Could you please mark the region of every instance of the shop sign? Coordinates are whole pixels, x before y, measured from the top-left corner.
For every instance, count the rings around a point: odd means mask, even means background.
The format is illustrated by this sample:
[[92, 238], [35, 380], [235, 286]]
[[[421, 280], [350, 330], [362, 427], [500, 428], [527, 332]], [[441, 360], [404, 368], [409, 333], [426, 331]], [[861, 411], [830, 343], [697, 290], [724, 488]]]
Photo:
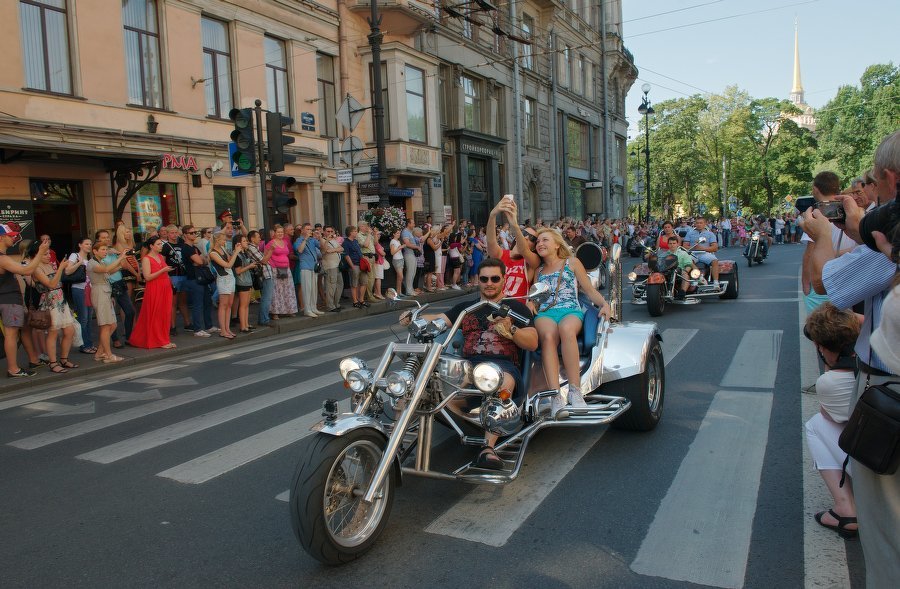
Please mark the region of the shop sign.
[[352, 183], [353, 179], [353, 169], [337, 169], [337, 183]]
[[379, 202], [380, 198], [378, 194], [372, 195], [361, 195], [359, 198], [360, 203], [375, 203]]
[[176, 169], [199, 172], [199, 167], [194, 157], [185, 155], [177, 155], [169, 153], [164, 153], [162, 157], [162, 165], [163, 169]]
[[388, 195], [392, 197], [402, 197], [407, 198], [414, 197], [415, 193], [414, 189], [410, 188], [388, 188]]
[[431, 178], [431, 187], [434, 188], [442, 188], [442, 179], [441, 177]]
[[462, 141], [460, 144], [460, 152], [479, 155], [490, 157], [496, 159], [501, 159], [501, 150], [490, 146]]
[[23, 239], [32, 240], [36, 238], [34, 223], [34, 217], [33, 204], [30, 199], [23, 199], [21, 200], [0, 200], [0, 223], [14, 223], [18, 225], [21, 235]]
[[367, 182], [358, 182], [358, 190], [360, 195], [378, 195], [380, 185], [379, 181], [371, 181]]

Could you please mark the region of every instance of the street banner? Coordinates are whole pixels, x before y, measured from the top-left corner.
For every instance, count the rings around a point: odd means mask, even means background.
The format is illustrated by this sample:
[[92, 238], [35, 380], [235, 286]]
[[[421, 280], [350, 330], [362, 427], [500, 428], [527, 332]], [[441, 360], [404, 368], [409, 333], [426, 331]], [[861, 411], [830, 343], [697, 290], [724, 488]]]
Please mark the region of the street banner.
[[19, 200], [0, 200], [0, 223], [14, 223], [18, 225], [23, 240], [32, 240], [36, 239], [34, 220], [33, 202], [29, 199], [21, 199]]

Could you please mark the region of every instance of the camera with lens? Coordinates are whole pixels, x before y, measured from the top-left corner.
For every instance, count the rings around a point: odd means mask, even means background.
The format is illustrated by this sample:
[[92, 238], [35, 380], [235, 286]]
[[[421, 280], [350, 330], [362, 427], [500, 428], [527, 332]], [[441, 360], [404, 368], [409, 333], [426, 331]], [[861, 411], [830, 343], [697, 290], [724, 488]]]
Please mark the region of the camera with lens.
[[832, 222], [837, 222], [844, 223], [846, 220], [846, 215], [842, 201], [823, 201], [814, 203], [813, 207], [818, 209], [822, 215]]
[[137, 250], [133, 249], [129, 249], [124, 252], [126, 256], [136, 256], [137, 254]]
[[860, 235], [865, 245], [874, 250], [879, 251], [872, 233], [875, 231], [882, 232], [892, 245], [892, 258], [896, 263], [900, 249], [900, 231], [898, 227], [900, 223], [900, 182], [897, 186], [897, 195], [894, 200], [878, 207], [866, 214], [860, 222], [859, 229]]

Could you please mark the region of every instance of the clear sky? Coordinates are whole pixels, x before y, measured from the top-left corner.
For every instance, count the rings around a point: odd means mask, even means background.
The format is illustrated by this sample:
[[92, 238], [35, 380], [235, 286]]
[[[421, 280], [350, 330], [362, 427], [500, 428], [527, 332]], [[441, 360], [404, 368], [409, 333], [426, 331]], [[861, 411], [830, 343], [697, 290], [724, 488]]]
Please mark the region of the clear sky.
[[757, 98], [772, 96], [787, 99], [792, 85], [795, 16], [799, 22], [801, 75], [807, 103], [816, 108], [828, 102], [842, 85], [857, 84], [866, 67], [875, 63], [900, 62], [900, 0], [755, 0], [623, 0], [623, 33], [625, 46], [633, 53], [640, 75], [626, 97], [626, 111], [634, 137], [642, 93], [641, 86], [645, 81], [651, 85], [650, 98], [653, 102], [695, 94], [717, 93], [733, 83]]

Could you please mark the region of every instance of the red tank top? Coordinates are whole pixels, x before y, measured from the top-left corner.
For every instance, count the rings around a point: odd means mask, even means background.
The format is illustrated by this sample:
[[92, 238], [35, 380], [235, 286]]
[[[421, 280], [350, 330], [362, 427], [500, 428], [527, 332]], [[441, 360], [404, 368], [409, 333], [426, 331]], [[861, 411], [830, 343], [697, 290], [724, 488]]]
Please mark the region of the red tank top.
[[506, 280], [504, 288], [504, 294], [508, 297], [523, 297], [527, 294], [529, 287], [525, 263], [525, 258], [512, 258], [510, 250], [502, 250], [501, 260], [506, 266]]

